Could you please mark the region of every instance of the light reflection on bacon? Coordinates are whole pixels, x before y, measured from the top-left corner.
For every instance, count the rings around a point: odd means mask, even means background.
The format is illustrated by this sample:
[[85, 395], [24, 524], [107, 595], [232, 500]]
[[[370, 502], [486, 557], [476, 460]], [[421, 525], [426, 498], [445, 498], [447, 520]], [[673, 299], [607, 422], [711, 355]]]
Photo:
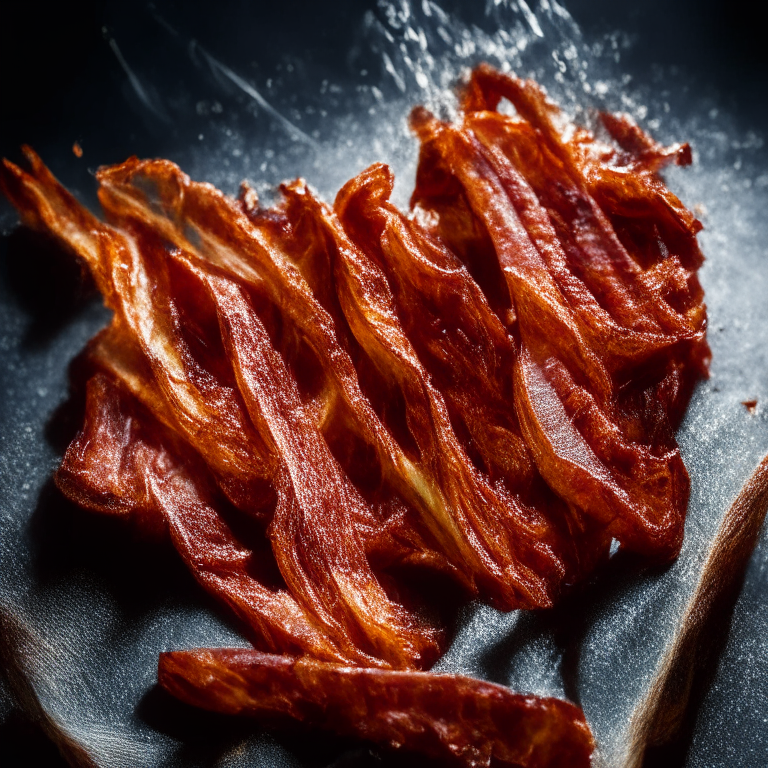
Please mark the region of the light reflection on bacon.
[[[471, 271], [487, 272], [489, 267], [475, 263], [492, 261], [505, 280], [513, 321], [508, 325], [521, 351], [515, 363], [515, 407], [540, 473], [561, 498], [605, 527], [625, 547], [662, 560], [674, 557], [680, 549], [689, 489], [688, 477], [672, 433], [696, 380], [707, 368], [709, 352], [705, 339], [706, 315], [695, 270], [702, 262], [694, 236], [700, 226], [648, 168], [648, 162], [625, 172], [633, 182], [625, 189], [610, 165], [619, 159], [584, 130], [570, 124], [536, 84], [500, 74], [484, 66], [474, 72], [464, 99], [465, 117], [462, 126], [445, 125], [421, 108], [414, 111], [411, 121], [423, 144], [413, 202], [431, 215], [435, 234], [465, 258]], [[613, 228], [617, 210], [641, 216], [629, 229], [637, 242], [639, 220], [643, 225], [642, 243], [629, 251]], [[604, 191], [613, 183], [616, 204], [600, 208], [591, 191]], [[507, 117], [493, 111], [502, 96], [510, 100], [520, 117]], [[452, 227], [454, 220], [470, 218], [474, 226]], [[656, 146], [647, 140], [641, 144], [646, 157]], [[467, 232], [486, 247], [473, 248]], [[656, 261], [648, 261], [655, 246]]]
[[[333, 208], [316, 199], [302, 180], [283, 185], [283, 204], [267, 211], [191, 180], [170, 162], [136, 160], [98, 171], [99, 196], [109, 224], [101, 223], [64, 190], [30, 149], [29, 174], [4, 160], [0, 182], [25, 223], [50, 234], [87, 264], [114, 318], [87, 348], [86, 424], [65, 455], [56, 482], [66, 495], [92, 510], [128, 517], [147, 532], [163, 529], [197, 580], [237, 616], [259, 651], [175, 653], [160, 661], [161, 682], [178, 695], [207, 708], [287, 715], [346, 733], [454, 759], [465, 766], [507, 761], [529, 766], [588, 765], [592, 742], [579, 710], [565, 703], [519, 696], [474, 680], [424, 674], [445, 644], [441, 628], [430, 625], [403, 580], [402, 566], [437, 572], [501, 609], [548, 607], [606, 557], [611, 538], [653, 559], [670, 559], [680, 548], [689, 481], [673, 435], [697, 379], [707, 371], [706, 316], [696, 272], [702, 260], [695, 237], [700, 225], [657, 176], [666, 162], [690, 163], [688, 145], [661, 148], [625, 116], [601, 116], [613, 144], [571, 124], [537, 86], [480, 66], [465, 89], [463, 123], [449, 126], [418, 108], [411, 121], [422, 143], [412, 219], [389, 202], [394, 179], [385, 165], [374, 165], [343, 187]], [[262, 549], [245, 546], [226, 522], [230, 514], [248, 514], [266, 533]], [[502, 97], [515, 105], [517, 117], [495, 111]]]
[[305, 612], [286, 590], [270, 589], [263, 584], [264, 565], [253, 561], [259, 556], [240, 544], [215, 507], [221, 506], [206, 466], [166, 430], [160, 428], [138, 402], [103, 374], [97, 374], [88, 381], [84, 428], [69, 447], [56, 481], [69, 498], [94, 511], [115, 515], [130, 515], [142, 529], [167, 527], [173, 544], [198, 581], [233, 610], [261, 649], [276, 652], [306, 653], [330, 661], [348, 661], [348, 657], [338, 650], [310, 613]]
[[[608, 543], [604, 533], [582, 530], [583, 522], [571, 514], [541, 481], [515, 412], [512, 394], [512, 372], [516, 354], [514, 344], [480, 290], [458, 258], [410, 221], [389, 202], [394, 180], [385, 165], [373, 166], [348, 183], [339, 194], [335, 205], [345, 227], [385, 271], [395, 296], [399, 317], [435, 385], [445, 399], [453, 428], [463, 436], [463, 448], [474, 453], [474, 460], [494, 485], [500, 520], [517, 519], [519, 531], [530, 525], [531, 541], [537, 572], [565, 568], [569, 582], [577, 579], [579, 572], [588, 571]], [[535, 552], [546, 541], [563, 560], [555, 561], [552, 552]]]
[[162, 654], [159, 667], [160, 683], [183, 701], [222, 713], [295, 720], [346, 735], [354, 735], [394, 749], [407, 745], [446, 764], [482, 768], [492, 765], [525, 766], [529, 768], [587, 768], [593, 743], [581, 710], [563, 700], [514, 694], [504, 687], [459, 676], [345, 667], [308, 658], [300, 659], [263, 654], [247, 650], [201, 650]]
[[334, 213], [302, 188], [302, 198], [330, 244], [332, 273], [341, 308], [359, 347], [358, 354], [367, 357], [369, 376], [377, 385], [378, 393], [383, 389], [388, 393], [385, 404], [402, 399], [405, 423], [400, 426], [403, 441], [411, 442], [410, 457], [420, 474], [418, 482], [426, 485], [423, 520], [454, 565], [470, 576], [485, 598], [506, 608], [547, 606], [552, 604], [550, 589], [562, 580], [564, 569], [556, 553], [550, 552], [554, 533], [544, 517], [532, 510], [526, 513], [513, 496], [493, 486], [469, 460], [452, 428], [444, 398], [435, 386], [404, 331], [386, 275], [348, 237]]

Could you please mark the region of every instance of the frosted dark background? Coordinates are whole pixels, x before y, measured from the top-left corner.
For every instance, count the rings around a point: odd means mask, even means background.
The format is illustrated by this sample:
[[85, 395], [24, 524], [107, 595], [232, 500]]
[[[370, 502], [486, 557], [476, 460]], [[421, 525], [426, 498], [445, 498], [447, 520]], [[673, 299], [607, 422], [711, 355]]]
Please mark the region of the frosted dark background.
[[[543, 617], [468, 608], [460, 618], [456, 642], [440, 666], [537, 692], [580, 697], [602, 743], [604, 765], [621, 765], [622, 723], [650, 673], [721, 513], [768, 445], [768, 272], [765, 213], [768, 194], [766, 149], [768, 63], [761, 49], [758, 3], [672, 1], [633, 3], [574, 1], [564, 3], [583, 32], [580, 38], [568, 21], [544, 27], [542, 39], [523, 23], [509, 38], [527, 46], [514, 55], [568, 105], [602, 105], [630, 110], [662, 140], [691, 139], [696, 157], [694, 168], [669, 173], [670, 183], [689, 205], [702, 204], [705, 285], [712, 320], [713, 378], [698, 390], [679, 438], [695, 484], [685, 551], [672, 570], [638, 576], [623, 560], [613, 564], [589, 596]], [[400, 200], [406, 198], [417, 147], [402, 124], [408, 106], [426, 98], [440, 104], [455, 66], [473, 59], [472, 51], [445, 57], [452, 63], [431, 72], [429, 88], [417, 84], [418, 70], [405, 65], [364, 18], [375, 3], [221, 2], [83, 3], [43, 9], [31, 3], [3, 6], [0, 28], [0, 154], [17, 160], [19, 143], [31, 143], [59, 177], [87, 203], [95, 202], [90, 169], [134, 155], [170, 157], [193, 175], [233, 192], [244, 176], [268, 196], [272, 184], [301, 172], [329, 199], [347, 177], [377, 158], [391, 162], [398, 173]], [[77, 412], [65, 407], [67, 363], [107, 318], [69, 263], [25, 232], [15, 231], [15, 213], [2, 201], [0, 213], [0, 591], [11, 670], [31, 680], [38, 697], [76, 739], [91, 746], [99, 764], [163, 766], [383, 766], [368, 750], [313, 736], [251, 736], [253, 727], [185, 709], [153, 688], [157, 652], [166, 648], [243, 643], [168, 551], [130, 540], [120, 527], [75, 509], [57, 494], [49, 478], [77, 422]], [[763, 538], [750, 566], [743, 593], [732, 617], [724, 616], [718, 657], [701, 677], [692, 714], [678, 743], [651, 758], [653, 766], [768, 765], [768, 597], [768, 548]], [[62, 766], [56, 751], [0, 689], [0, 763], [5, 766]], [[469, 39], [495, 45], [483, 3], [442, 3], [456, 29], [470, 29]], [[592, 93], [574, 90], [573, 63], [584, 63]], [[256, 88], [282, 118], [255, 102], [242, 83]], [[753, 396], [762, 403], [753, 417], [739, 403]], [[387, 52], [403, 87], [381, 65]], [[75, 140], [84, 148], [81, 160], [70, 151]]]

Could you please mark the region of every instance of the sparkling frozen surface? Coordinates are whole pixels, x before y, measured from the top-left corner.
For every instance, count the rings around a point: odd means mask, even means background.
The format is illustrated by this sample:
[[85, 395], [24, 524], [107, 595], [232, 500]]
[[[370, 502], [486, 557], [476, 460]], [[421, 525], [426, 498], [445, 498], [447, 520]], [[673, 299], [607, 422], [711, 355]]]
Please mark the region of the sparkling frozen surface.
[[[418, 149], [405, 124], [409, 109], [420, 102], [449, 117], [455, 108], [454, 86], [472, 64], [482, 60], [543, 82], [554, 99], [585, 121], [595, 107], [629, 112], [660, 141], [689, 140], [694, 150], [694, 166], [667, 172], [668, 183], [706, 225], [700, 239], [707, 261], [701, 273], [709, 309], [713, 375], [697, 389], [678, 437], [693, 483], [683, 551], [671, 568], [636, 572], [618, 554], [587, 593], [553, 613], [504, 615], [482, 605], [463, 610], [454, 642], [436, 669], [478, 676], [533, 693], [568, 697], [580, 701], [599, 742], [598, 765], [625, 766], [630, 722], [674, 633], [724, 512], [768, 447], [768, 164], [761, 137], [743, 133], [713, 104], [659, 73], [658, 86], [643, 92], [621, 69], [622, 36], [616, 35], [588, 45], [565, 10], [552, 0], [526, 4], [492, 0], [482, 24], [471, 27], [447, 16], [436, 4], [387, 3], [368, 17], [348, 59], [356, 74], [316, 79], [297, 62], [287, 62], [275, 76], [257, 84], [176, 30], [171, 19], [147, 17], [167, 34], [167, 61], [120, 44], [118, 28], [109, 43], [126, 75], [125, 96], [138, 119], [158, 126], [202, 124], [165, 153], [191, 175], [233, 193], [243, 177], [267, 200], [281, 180], [302, 174], [328, 201], [346, 180], [374, 161], [386, 160], [397, 174], [396, 201], [406, 207]], [[192, 717], [192, 727], [170, 726], [161, 709], [172, 706], [153, 689], [158, 653], [173, 648], [247, 644], [159, 546], [126, 545], [122, 531], [67, 506], [53, 491], [50, 478], [62, 452], [51, 429], [67, 396], [67, 364], [107, 318], [95, 303], [81, 305], [57, 326], [42, 333], [14, 281], [12, 258], [24, 258], [5, 237], [0, 292], [0, 345], [3, 397], [0, 401], [0, 602], [14, 688], [41, 705], [38, 714], [88, 752], [97, 766], [220, 766], [383, 765], [366, 751], [332, 743], [318, 750], [245, 727]], [[726, 644], [700, 708], [686, 760], [689, 766], [768, 765], [768, 544], [763, 535], [751, 561]], [[88, 178], [53, 167], [88, 202], [94, 199]], [[174, 88], [163, 91], [151, 74], [160, 66], [173, 73]], [[10, 233], [16, 218], [7, 206], [0, 209], [0, 224]], [[5, 688], [0, 688], [0, 716], [11, 708]], [[753, 414], [741, 403], [757, 399]]]

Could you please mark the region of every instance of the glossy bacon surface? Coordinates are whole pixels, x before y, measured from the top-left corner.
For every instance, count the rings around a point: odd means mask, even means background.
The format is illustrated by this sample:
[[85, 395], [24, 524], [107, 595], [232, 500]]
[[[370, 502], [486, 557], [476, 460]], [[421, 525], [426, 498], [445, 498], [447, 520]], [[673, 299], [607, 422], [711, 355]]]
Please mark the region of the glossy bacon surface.
[[441, 760], [441, 764], [478, 768], [503, 765], [527, 768], [587, 768], [594, 744], [581, 710], [562, 700], [514, 694], [504, 687], [460, 676], [354, 668], [313, 660], [265, 654], [247, 650], [205, 650], [162, 654], [159, 667], [160, 684], [185, 702], [223, 713], [296, 720], [345, 735], [354, 735], [394, 749], [411, 749]]
[[[24, 149], [32, 171], [27, 173], [5, 160], [3, 171], [3, 186], [7, 195], [17, 206], [25, 223], [54, 237], [88, 266], [109, 308], [115, 312], [110, 335], [126, 340], [121, 346], [131, 347], [135, 364], [124, 365], [124, 371], [139, 398], [159, 420], [185, 436], [205, 458], [236, 505], [259, 508], [264, 491], [264, 482], [274, 471], [267, 448], [247, 417], [244, 406], [231, 381], [216, 379], [190, 349], [190, 339], [184, 335], [178, 306], [170, 290], [167, 259], [150, 259], [151, 240], [141, 249], [137, 240], [124, 231], [100, 222], [64, 190], [31, 149]], [[206, 361], [226, 373], [228, 365], [209, 353]]]
[[[447, 405], [451, 424], [467, 456], [497, 493], [484, 505], [488, 510], [493, 502], [499, 519], [507, 522], [525, 552], [525, 534], [528, 526], [538, 526], [532, 538], [539, 544], [539, 552], [527, 552], [528, 557], [539, 558], [535, 569], [544, 575], [549, 572], [552, 588], [564, 577], [571, 582], [592, 565], [608, 542], [604, 535], [582, 529], [582, 522], [562, 504], [541, 479], [514, 409], [513, 372], [516, 354], [514, 342], [461, 261], [414, 222], [408, 220], [389, 200], [394, 180], [386, 165], [373, 166], [345, 185], [337, 197], [336, 208], [346, 229], [385, 272], [394, 294], [399, 317], [409, 339]], [[540, 548], [545, 541], [550, 547], [549, 553]]]
[[216, 509], [220, 504], [211, 478], [203, 463], [151, 418], [136, 400], [103, 374], [97, 374], [88, 381], [84, 427], [67, 451], [56, 477], [57, 484], [69, 498], [94, 511], [112, 515], [130, 515], [141, 528], [166, 528], [174, 546], [201, 585], [224, 602], [238, 617], [261, 649], [277, 652], [290, 648], [322, 659], [342, 661], [348, 658], [336, 648], [311, 615], [302, 609], [286, 590], [269, 588], [260, 582], [265, 570], [257, 555], [241, 544]]
[[[426, 665], [436, 657], [436, 633], [390, 599], [369, 566], [359, 525], [370, 522], [371, 512], [342, 471], [313, 422], [311, 409], [302, 404], [295, 379], [282, 362], [245, 290], [194, 253], [166, 244], [147, 213], [126, 204], [105, 185], [101, 191], [105, 209], [117, 227], [78, 215], [80, 206], [70, 197], [56, 214], [53, 232], [90, 265], [95, 263], [106, 277], [105, 295], [117, 318], [101, 341], [135, 350], [136, 366], [120, 365], [122, 381], [156, 417], [194, 449], [216, 474], [220, 486], [243, 510], [262, 515], [262, 499], [239, 492], [269, 478], [276, 499], [268, 530], [274, 557], [290, 593], [348, 659], [361, 664], [406, 667]], [[42, 206], [66, 194], [54, 179], [34, 170], [32, 176], [7, 163], [8, 181]], [[245, 459], [234, 467], [233, 457]], [[105, 357], [102, 343], [97, 357]]]
[[551, 548], [557, 533], [536, 510], [523, 510], [514, 496], [495, 486], [470, 462], [452, 427], [445, 402], [405, 332], [388, 280], [376, 262], [350, 240], [334, 213], [304, 190], [301, 197], [329, 244], [331, 265], [340, 306], [372, 379], [374, 375], [378, 390], [387, 392], [389, 401], [402, 401], [405, 419], [400, 434], [403, 442], [411, 444], [410, 458], [418, 474], [417, 487], [426, 503], [421, 503], [422, 519], [452, 563], [470, 577], [482, 596], [506, 608], [549, 606], [565, 568]]
[[[325, 254], [325, 248], [309, 247], [303, 234], [296, 230], [283, 211], [258, 212], [252, 221], [238, 204], [210, 186], [193, 182], [174, 165], [165, 161], [128, 161], [124, 165], [100, 171], [102, 203], [115, 216], [143, 221], [179, 247], [199, 265], [222, 272], [246, 287], [263, 292], [272, 321], [271, 335], [301, 386], [301, 397], [308, 411], [346, 470], [370, 498], [372, 510], [356, 507], [358, 526], [379, 561], [427, 559], [431, 565], [446, 569], [461, 580], [463, 576], [432, 548], [427, 534], [412, 529], [408, 521], [413, 517], [401, 497], [423, 498], [424, 481], [360, 388], [358, 373], [342, 337], [348, 330], [337, 303], [326, 301], [329, 293], [335, 298], [332, 281], [324, 271], [319, 282], [312, 274]], [[163, 204], [154, 207], [146, 197], [146, 188], [153, 188]]]
[[[84, 358], [89, 375], [84, 426], [66, 453], [55, 480], [66, 496], [97, 512], [125, 517], [147, 533], [164, 532], [199, 583], [236, 616], [259, 651], [196, 651], [163, 655], [159, 680], [178, 696], [208, 709], [293, 719], [467, 765], [588, 766], [593, 742], [579, 710], [561, 701], [520, 696], [475, 680], [424, 673], [445, 646], [444, 628], [430, 624], [416, 597], [420, 573], [433, 571], [500, 609], [547, 608], [606, 557], [611, 539], [656, 561], [674, 557], [681, 545], [689, 482], [674, 436], [696, 380], [707, 372], [706, 313], [696, 271], [703, 261], [695, 237], [701, 226], [657, 175], [667, 162], [690, 163], [688, 146], [660, 147], [626, 116], [601, 115], [603, 138], [571, 123], [537, 85], [480, 66], [463, 92], [461, 124], [448, 124], [417, 108], [411, 122], [422, 144], [411, 217], [390, 203], [394, 177], [386, 166], [377, 163], [344, 185], [332, 207], [317, 199], [303, 179], [282, 185], [283, 202], [268, 210], [192, 180], [170, 161], [133, 159], [97, 172], [106, 224], [82, 207], [27, 148], [28, 171], [3, 160], [0, 185], [27, 224], [50, 235], [87, 265], [114, 318], [88, 345]], [[231, 524], [238, 514], [264, 533], [260, 545], [240, 539]], [[518, 110], [513, 118], [496, 110], [503, 98]]]
[[[506, 290], [494, 293], [495, 310], [517, 343], [514, 377], [515, 409], [537, 468], [552, 489], [574, 509], [593, 519], [626, 547], [661, 560], [676, 556], [681, 544], [690, 483], [671, 430], [679, 421], [696, 380], [707, 370], [709, 353], [705, 338], [706, 315], [696, 271], [702, 259], [694, 238], [700, 226], [654, 173], [663, 160], [680, 153], [662, 151], [620, 117], [605, 121], [631, 151], [599, 142], [587, 131], [572, 125], [537, 85], [480, 66], [473, 75], [464, 97], [465, 119], [460, 126], [444, 124], [422, 109], [415, 110], [411, 121], [423, 144], [413, 201], [437, 237], [460, 256], [481, 283], [500, 282]], [[518, 110], [512, 118], [494, 111], [503, 96]]]

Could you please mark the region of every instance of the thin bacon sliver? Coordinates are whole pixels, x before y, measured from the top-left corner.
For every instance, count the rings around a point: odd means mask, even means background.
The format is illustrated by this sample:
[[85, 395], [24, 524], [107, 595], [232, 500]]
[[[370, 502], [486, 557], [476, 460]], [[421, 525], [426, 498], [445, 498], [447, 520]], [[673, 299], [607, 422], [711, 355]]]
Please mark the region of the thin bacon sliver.
[[[444, 399], [433, 383], [403, 329], [386, 276], [349, 238], [333, 212], [305, 191], [302, 199], [325, 231], [332, 246], [330, 250], [337, 293], [346, 319], [357, 342], [388, 385], [401, 394], [404, 403], [407, 428], [415, 443], [417, 454], [411, 459], [420, 474], [419, 483], [427, 486], [421, 492], [429, 501], [421, 506], [424, 522], [456, 567], [473, 576], [476, 586], [486, 598], [507, 609], [518, 606], [546, 606], [551, 604], [566, 568], [544, 549], [550, 543], [541, 537], [541, 520], [534, 514], [526, 515], [515, 498], [492, 484], [472, 465], [454, 433]], [[550, 573], [539, 575], [536, 570], [542, 563], [534, 561], [548, 557]]]
[[420, 633], [412, 618], [390, 601], [372, 573], [354, 522], [354, 507], [365, 504], [344, 475], [320, 434], [305, 413], [296, 386], [239, 286], [223, 278], [209, 275], [206, 280], [218, 310], [228, 352], [251, 417], [274, 441], [284, 464], [276, 481], [279, 502], [269, 532], [278, 565], [292, 593], [317, 617], [342, 647], [355, 644], [341, 642], [348, 634], [371, 653], [370, 664], [381, 658], [396, 668], [425, 664], [421, 656], [435, 653], [429, 631]]
[[[590, 182], [604, 158], [579, 149], [593, 140], [587, 132], [573, 127], [537, 86], [481, 68], [472, 76], [464, 102], [466, 113], [462, 126], [443, 124], [421, 109], [411, 119], [423, 145], [413, 200], [421, 211], [433, 214], [433, 229], [449, 246], [454, 245], [448, 222], [472, 216], [493, 249], [466, 250], [466, 224], [459, 232], [456, 247], [467, 258], [496, 259], [508, 286], [513, 323], [509, 326], [521, 352], [515, 364], [515, 405], [539, 471], [550, 486], [569, 504], [594, 519], [626, 547], [659, 559], [674, 558], [681, 544], [690, 483], [672, 434], [695, 382], [707, 368], [708, 352], [704, 338], [704, 310], [694, 273], [689, 284], [680, 284], [676, 304], [652, 280], [667, 266], [671, 282], [676, 280], [673, 254], [651, 267], [627, 251], [613, 229], [611, 220], [593, 198]], [[513, 102], [520, 116], [509, 117], [492, 111], [504, 95]], [[650, 171], [636, 168], [632, 173], [639, 179]]]
[[[657, 172], [668, 162], [691, 163], [691, 152], [687, 144], [664, 148], [652, 140], [628, 116], [601, 114], [601, 120], [619, 147], [599, 140], [588, 130], [572, 125], [537, 83], [499, 73], [484, 64], [474, 71], [465, 98], [467, 125], [502, 123], [511, 140], [490, 140], [510, 158], [534, 158], [551, 153], [559, 162], [546, 162], [544, 178], [538, 186], [527, 176], [541, 197], [554, 191], [567, 192], [571, 207], [577, 201], [577, 215], [569, 220], [578, 229], [585, 214], [596, 223], [584, 233], [608, 252], [617, 266], [629, 267], [627, 287], [636, 293], [647, 316], [656, 317], [668, 333], [691, 341], [681, 349], [688, 376], [675, 401], [666, 406], [678, 423], [694, 383], [706, 372], [710, 354], [705, 338], [706, 312], [697, 272], [704, 260], [695, 236], [703, 226], [662, 181]], [[511, 101], [525, 121], [512, 121], [493, 112], [502, 96]], [[530, 143], [521, 134], [531, 136], [531, 128], [536, 131], [535, 151], [521, 152], [521, 148]], [[548, 177], [562, 163], [563, 170], [556, 185]], [[590, 258], [600, 263], [599, 252], [590, 246]], [[670, 365], [675, 365], [679, 352], [668, 355]], [[611, 265], [603, 260], [603, 270]]]
[[[609, 542], [604, 536], [583, 535], [581, 520], [575, 518], [542, 481], [521, 431], [514, 405], [512, 375], [517, 352], [513, 341], [463, 264], [447, 249], [399, 212], [388, 200], [395, 182], [389, 169], [379, 163], [353, 179], [338, 194], [335, 207], [346, 230], [384, 270], [395, 297], [399, 319], [438, 391], [444, 396], [454, 426], [457, 422], [469, 432], [461, 444], [477, 454], [492, 484], [500, 484], [516, 496], [518, 503], [508, 503], [500, 513], [514, 530], [522, 510], [527, 520], [522, 529], [538, 520], [537, 540], [552, 547], [551, 553], [542, 553], [537, 569], [543, 572], [554, 565], [546, 560], [554, 556], [569, 570], [588, 569]], [[557, 566], [553, 570], [555, 579], [562, 579]]]
[[253, 574], [253, 553], [238, 542], [215, 508], [216, 498], [201, 462], [147, 415], [134, 399], [103, 374], [96, 374], [87, 383], [85, 420], [83, 428], [70, 445], [56, 474], [56, 484], [69, 498], [87, 508], [104, 514], [129, 516], [141, 530], [166, 528], [174, 546], [200, 584], [227, 605], [242, 622], [259, 648], [274, 652], [290, 649], [330, 661], [354, 661], [338, 650], [310, 614], [306, 613], [286, 591], [266, 588]]
[[[149, 239], [141, 243], [129, 233], [98, 221], [67, 193], [29, 149], [36, 178], [4, 160], [3, 186], [8, 196], [24, 213], [25, 219], [42, 228], [79, 256], [90, 268], [109, 308], [115, 311], [116, 320], [147, 362], [158, 398], [147, 399], [145, 403], [159, 420], [169, 424], [203, 455], [207, 463], [221, 476], [222, 485], [235, 505], [257, 509], [262, 503], [263, 483], [274, 471], [269, 452], [249, 422], [238, 393], [200, 366], [186, 347], [175, 301], [170, 288], [165, 259], [146, 258], [153, 245]], [[50, 201], [66, 201], [51, 210]]]
[[[138, 225], [157, 232], [181, 249], [201, 270], [212, 270], [225, 275], [251, 290], [264, 293], [280, 314], [282, 335], [293, 339], [294, 347], [306, 342], [320, 361], [321, 382], [315, 408], [315, 421], [320, 431], [353, 433], [359, 445], [370, 447], [378, 458], [385, 480], [401, 497], [418, 499], [424, 483], [412, 483], [410, 479], [418, 472], [381, 421], [360, 389], [357, 372], [347, 350], [337, 336], [344, 329], [312, 292], [318, 285], [306, 282], [302, 269], [309, 265], [296, 253], [303, 247], [298, 238], [285, 237], [282, 227], [289, 224], [276, 212], [252, 222], [239, 206], [210, 185], [193, 182], [174, 165], [166, 161], [144, 161], [130, 160], [120, 166], [100, 170], [100, 200], [113, 218], [128, 225]], [[428, 544], [428, 532], [413, 530], [400, 537], [401, 544], [408, 539]], [[371, 529], [371, 522], [360, 519], [359, 523], [377, 538], [379, 554], [386, 559], [381, 536]], [[460, 580], [462, 574], [443, 560], [442, 566]], [[421, 550], [419, 545], [415, 550], [408, 546], [402, 554], [413, 557]], [[147, 198], [147, 189], [153, 189], [155, 203]], [[284, 355], [291, 343], [284, 341], [282, 351]], [[372, 474], [367, 466], [363, 472]]]
[[280, 721], [288, 718], [345, 735], [354, 735], [393, 749], [413, 750], [463, 768], [487, 768], [492, 765], [531, 768], [588, 768], [594, 743], [580, 708], [561, 700], [514, 694], [504, 687], [460, 676], [354, 668], [303, 658], [270, 655], [248, 650], [205, 649], [161, 654], [158, 677], [161, 685], [182, 701], [214, 711]]

